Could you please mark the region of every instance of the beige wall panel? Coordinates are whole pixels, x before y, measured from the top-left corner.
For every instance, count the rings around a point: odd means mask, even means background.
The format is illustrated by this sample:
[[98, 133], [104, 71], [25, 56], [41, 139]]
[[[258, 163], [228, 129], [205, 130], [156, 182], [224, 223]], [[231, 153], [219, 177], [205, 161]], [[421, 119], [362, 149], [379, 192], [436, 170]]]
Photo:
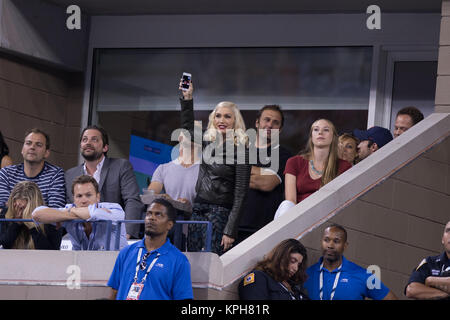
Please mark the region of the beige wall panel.
[[450, 46], [442, 46], [439, 48], [438, 65], [438, 75], [450, 75]]
[[442, 16], [450, 16], [450, 1], [448, 0], [443, 0], [442, 3]]
[[450, 113], [450, 105], [446, 105], [448, 106], [435, 106], [435, 111], [433, 112], [438, 113]]
[[439, 40], [440, 46], [443, 46], [450, 45], [450, 16], [445, 16], [441, 19], [440, 38], [440, 42]]
[[436, 89], [435, 102], [436, 105], [448, 105], [450, 102], [450, 75], [447, 75], [443, 76], [443, 75], [437, 77]]
[[0, 300], [25, 300], [27, 297], [28, 286], [14, 286], [0, 285]]
[[445, 189], [447, 164], [428, 159], [424, 157], [422, 157], [415, 160], [391, 177], [398, 180], [436, 191], [441, 192]]
[[387, 179], [371, 190], [360, 198], [361, 200], [372, 203], [389, 208], [391, 208], [393, 203], [393, 189], [394, 187], [392, 179]]
[[450, 164], [450, 137], [448, 137], [443, 141], [435, 146], [424, 154], [423, 157], [431, 159], [440, 162], [448, 164]]
[[414, 215], [420, 217], [426, 217], [431, 220], [436, 222], [443, 223], [447, 221], [449, 216], [450, 200], [450, 196], [445, 194], [421, 188], [399, 181], [395, 181], [394, 202], [393, 208], [396, 210]]
[[387, 269], [393, 271], [402, 273], [409, 276], [414, 267], [416, 267], [422, 259], [428, 256], [437, 254], [436, 252], [415, 247], [390, 241], [384, 249], [386, 256], [388, 260], [388, 264]]
[[[441, 251], [442, 247], [441, 240], [445, 225], [410, 216], [408, 220], [408, 226], [407, 228], [408, 234], [406, 243], [410, 245], [435, 251]], [[449, 217], [450, 220], [450, 214]]]

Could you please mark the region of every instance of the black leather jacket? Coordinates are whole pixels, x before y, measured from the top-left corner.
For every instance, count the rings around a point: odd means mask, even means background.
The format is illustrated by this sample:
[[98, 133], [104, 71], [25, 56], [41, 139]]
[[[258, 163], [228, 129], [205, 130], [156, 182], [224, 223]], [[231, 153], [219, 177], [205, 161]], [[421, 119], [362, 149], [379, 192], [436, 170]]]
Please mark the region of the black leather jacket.
[[[234, 151], [231, 157], [229, 152], [226, 154], [224, 148], [216, 149], [211, 141], [202, 141], [203, 157], [200, 166], [198, 179], [196, 185], [197, 201], [220, 205], [231, 209], [226, 226], [223, 233], [233, 238], [237, 238], [237, 231], [243, 205], [249, 186], [251, 167], [248, 161], [248, 148], [243, 146], [237, 147], [233, 144], [231, 147]], [[194, 123], [193, 100], [186, 100], [180, 99], [181, 109], [181, 120], [182, 128], [187, 130], [191, 133], [191, 137], [194, 137]], [[212, 161], [208, 161], [207, 155], [222, 159], [222, 164]], [[238, 155], [242, 155], [242, 150], [245, 150], [245, 164], [238, 160]]]

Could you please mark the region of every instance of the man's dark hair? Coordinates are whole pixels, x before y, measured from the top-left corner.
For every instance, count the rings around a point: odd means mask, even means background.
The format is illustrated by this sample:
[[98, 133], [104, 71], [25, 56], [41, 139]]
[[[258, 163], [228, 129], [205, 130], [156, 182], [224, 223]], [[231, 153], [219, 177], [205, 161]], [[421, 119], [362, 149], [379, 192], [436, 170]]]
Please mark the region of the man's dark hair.
[[166, 212], [169, 220], [175, 222], [176, 218], [176, 210], [172, 204], [167, 200], [163, 198], [155, 198], [150, 204], [149, 206], [154, 203], [156, 203], [164, 206], [165, 208], [166, 206]]
[[[103, 146], [108, 145], [109, 145], [109, 140], [108, 135], [105, 129], [96, 125], [90, 125], [86, 127], [85, 127], [82, 132], [80, 136], [80, 143], [86, 130], [90, 130], [91, 129], [99, 131], [101, 133], [103, 144]], [[105, 157], [107, 152], [105, 152], [104, 151]]]
[[342, 226], [338, 224], [332, 223], [334, 224], [329, 225], [326, 229], [337, 229], [341, 231], [343, 233], [344, 237], [344, 242], [348, 241], [347, 240], [347, 233], [346, 229]]
[[24, 140], [29, 134], [33, 133], [36, 134], [40, 134], [44, 136], [46, 141], [45, 147], [46, 145], [46, 150], [49, 150], [50, 148], [50, 139], [48, 134], [40, 129], [36, 128], [32, 128], [32, 129], [26, 131], [25, 133]]
[[99, 192], [99, 186], [96, 180], [92, 176], [86, 175], [80, 175], [73, 180], [71, 188], [72, 194], [73, 196], [74, 194], [74, 189], [75, 185], [80, 184], [85, 184], [90, 183], [93, 185], [97, 195]]
[[283, 127], [284, 123], [284, 115], [282, 110], [280, 106], [278, 105], [266, 105], [258, 111], [257, 118], [255, 118], [259, 121], [261, 117], [263, 112], [266, 110], [270, 110], [275, 111], [280, 113], [281, 117], [281, 124], [280, 129]]
[[413, 125], [417, 124], [419, 122], [424, 119], [424, 116], [420, 110], [413, 106], [409, 106], [409, 107], [402, 108], [402, 109], [398, 111], [397, 116], [402, 115], [406, 115], [410, 116], [413, 122]]

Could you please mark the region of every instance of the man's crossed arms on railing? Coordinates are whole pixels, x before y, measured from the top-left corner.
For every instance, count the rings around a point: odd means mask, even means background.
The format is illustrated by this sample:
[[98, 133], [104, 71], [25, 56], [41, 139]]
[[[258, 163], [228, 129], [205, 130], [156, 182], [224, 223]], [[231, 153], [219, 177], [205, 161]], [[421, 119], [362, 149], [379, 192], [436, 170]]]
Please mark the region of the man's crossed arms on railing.
[[[98, 185], [94, 177], [83, 175], [73, 180], [72, 191], [74, 198], [74, 204], [68, 204], [63, 208], [54, 209], [44, 206], [39, 207], [34, 210], [32, 214], [34, 221], [41, 223], [53, 223], [60, 224], [64, 227], [69, 235], [72, 245], [72, 250], [107, 250], [107, 243], [114, 243], [117, 236], [120, 236], [120, 242], [119, 249], [127, 245], [126, 232], [123, 223], [119, 229], [115, 221], [123, 220], [125, 216], [123, 209], [119, 204], [113, 203], [100, 202], [100, 194], [98, 190]], [[108, 232], [108, 220], [112, 221], [111, 232]], [[83, 222], [77, 222], [73, 220], [86, 220]], [[90, 222], [97, 221], [94, 223]]]

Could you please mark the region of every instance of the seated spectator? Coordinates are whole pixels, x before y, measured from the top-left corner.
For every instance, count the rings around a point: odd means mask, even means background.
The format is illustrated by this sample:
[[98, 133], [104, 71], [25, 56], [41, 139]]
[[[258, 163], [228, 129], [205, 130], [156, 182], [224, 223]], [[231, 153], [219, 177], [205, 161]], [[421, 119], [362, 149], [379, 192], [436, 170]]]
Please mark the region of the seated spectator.
[[[148, 187], [149, 190], [153, 190], [156, 194], [160, 194], [164, 189], [165, 193], [162, 195], [167, 199], [173, 199], [187, 204], [191, 207], [194, 201], [196, 195], [195, 188], [197, 181], [200, 166], [199, 155], [200, 150], [198, 145], [194, 144], [183, 135], [180, 135], [179, 141], [180, 141], [179, 157], [171, 162], [159, 165], [153, 174], [151, 183]], [[176, 224], [173, 229], [169, 232], [169, 237], [177, 248], [181, 250], [186, 246], [182, 236], [182, 225]], [[177, 210], [177, 219], [182, 220], [189, 219], [192, 212]]]
[[285, 198], [293, 204], [297, 204], [309, 196], [320, 188], [351, 167], [350, 163], [344, 160], [338, 158], [338, 136], [334, 126], [329, 120], [321, 119], [316, 121], [312, 124], [306, 149], [302, 154], [289, 158], [286, 164], [285, 175]]
[[406, 295], [408, 298], [419, 299], [450, 299], [450, 221], [448, 221], [444, 229], [444, 232], [442, 238], [442, 243], [444, 247], [444, 252], [437, 256], [431, 256], [424, 259], [412, 273], [405, 290]]
[[380, 281], [375, 281], [375, 285], [368, 277], [375, 277], [365, 269], [346, 259], [343, 254], [348, 245], [347, 238], [347, 232], [341, 225], [333, 224], [324, 230], [321, 242], [322, 256], [317, 263], [311, 266], [307, 269], [308, 280], [306, 281], [305, 286], [311, 299], [314, 300], [362, 300], [366, 298], [370, 298], [376, 300], [395, 300], [398, 298]]
[[263, 260], [257, 263], [253, 270], [242, 279], [238, 288], [240, 300], [310, 300], [304, 291], [303, 286], [306, 279], [307, 252], [304, 246], [297, 239], [287, 239], [278, 244]]
[[419, 122], [425, 118], [421, 111], [411, 105], [410, 107], [406, 107], [397, 112], [394, 128], [394, 139], [400, 135]]
[[176, 300], [193, 299], [190, 264], [186, 256], [173, 246], [167, 238], [168, 233], [175, 223], [176, 212], [171, 203], [164, 199], [158, 197], [148, 207], [145, 220], [145, 237], [140, 241], [134, 243], [122, 249], [117, 258], [111, 275], [107, 284], [111, 289], [111, 300]]
[[[120, 220], [124, 220], [124, 212], [120, 204], [100, 202], [100, 195], [97, 182], [92, 176], [82, 175], [74, 180], [72, 186], [72, 192], [74, 200], [74, 204], [69, 204], [62, 208], [55, 209], [42, 206], [35, 209], [32, 214], [34, 220], [38, 222], [47, 223], [57, 223], [62, 222], [69, 235], [72, 245], [72, 250], [106, 250], [106, 244], [110, 235], [110, 248], [113, 249], [116, 237], [120, 237], [120, 248], [126, 247], [127, 243], [125, 227], [122, 223], [120, 230], [114, 221]], [[107, 234], [107, 220], [113, 221], [111, 230], [111, 234]], [[86, 220], [86, 222], [74, 222], [70, 220]], [[91, 221], [99, 221], [94, 223]]]
[[[111, 158], [106, 156], [109, 149], [109, 140], [107, 132], [103, 128], [93, 125], [83, 129], [80, 138], [80, 149], [81, 155], [84, 159], [84, 163], [68, 170], [65, 175], [65, 179], [67, 199], [67, 203], [72, 203], [73, 201], [71, 190], [73, 180], [80, 175], [88, 175], [94, 177], [99, 186], [100, 197], [102, 202], [115, 203], [119, 204], [125, 210], [125, 218], [128, 220], [142, 220], [146, 208], [139, 198], [140, 190], [131, 164], [127, 159]], [[142, 224], [128, 223], [126, 227], [128, 238], [141, 238], [140, 230]]]
[[359, 161], [363, 160], [375, 152], [388, 143], [393, 140], [391, 132], [387, 129], [377, 126], [375, 126], [367, 130], [361, 130], [355, 129], [352, 134], [361, 141], [358, 146], [358, 155]]
[[[56, 230], [55, 226], [48, 224], [42, 224], [38, 225], [31, 221], [29, 222], [0, 222], [0, 245], [5, 249], [32, 249], [55, 250], [59, 250], [61, 241], [61, 236], [60, 232]], [[0, 219], [32, 219], [32, 212], [35, 208], [43, 205], [44, 201], [41, 193], [36, 183], [29, 181], [23, 181], [16, 184], [11, 193], [8, 200], [8, 209], [6, 213], [0, 214]]]
[[1, 132], [0, 130], [0, 168], [1, 168], [12, 165], [14, 163], [9, 155], [9, 149], [5, 141]]
[[193, 204], [196, 195], [195, 188], [198, 176], [200, 162], [199, 157], [200, 150], [198, 146], [187, 139], [181, 134], [179, 139], [180, 143], [179, 155], [177, 159], [167, 163], [159, 165], [153, 174], [151, 183], [148, 187], [148, 190], [153, 190], [156, 194], [160, 194], [164, 189], [165, 193], [165, 197], [185, 203]]
[[345, 133], [340, 136], [339, 135], [338, 146], [338, 157], [343, 160], [347, 161], [351, 164], [353, 165], [356, 163], [357, 153], [357, 146], [359, 143], [358, 139], [352, 135], [348, 133]]
[[33, 181], [38, 185], [44, 201], [49, 207], [56, 208], [64, 206], [66, 197], [64, 183], [64, 173], [63, 169], [44, 161], [50, 156], [50, 139], [48, 135], [40, 129], [34, 128], [26, 132], [22, 149], [23, 163], [17, 165], [13, 165], [5, 167], [0, 170], [0, 209], [4, 208], [11, 191], [18, 182], [23, 181]]

